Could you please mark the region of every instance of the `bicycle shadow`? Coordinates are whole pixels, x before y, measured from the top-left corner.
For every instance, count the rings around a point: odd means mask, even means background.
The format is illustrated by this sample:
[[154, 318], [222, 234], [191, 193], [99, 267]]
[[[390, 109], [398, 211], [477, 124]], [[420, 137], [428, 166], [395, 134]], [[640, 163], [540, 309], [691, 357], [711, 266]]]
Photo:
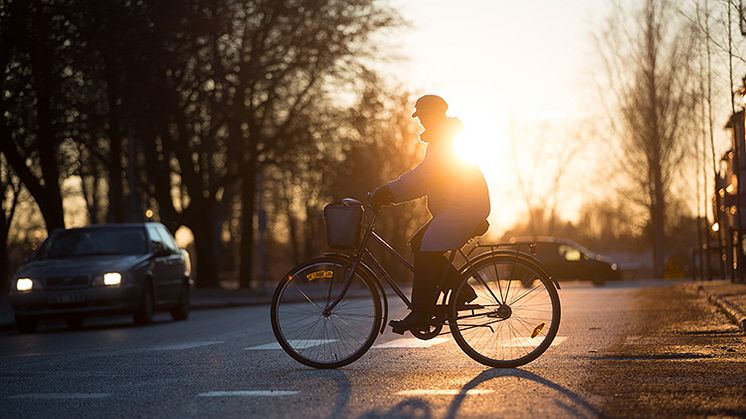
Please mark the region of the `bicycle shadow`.
[[378, 409], [366, 412], [359, 416], [358, 419], [396, 418], [399, 419], [430, 419], [432, 416], [431, 407], [427, 401], [419, 398], [410, 398], [400, 402], [389, 410]]
[[520, 369], [490, 369], [484, 371], [476, 376], [462, 387], [460, 392], [451, 403], [445, 417], [450, 419], [457, 417], [459, 409], [467, 396], [469, 390], [475, 389], [483, 383], [490, 380], [506, 377], [514, 377], [527, 380], [532, 381], [550, 390], [556, 391], [561, 395], [566, 397], [572, 404], [568, 404], [556, 397], [555, 398], [555, 403], [573, 417], [599, 417], [603, 415], [600, 410], [577, 393], [568, 388], [558, 384], [539, 375]]
[[336, 394], [331, 410], [326, 417], [331, 418], [345, 417], [349, 416], [346, 411], [351, 395], [352, 386], [346, 372], [342, 370], [314, 370], [300, 369], [295, 371], [300, 376], [295, 379], [306, 386], [317, 386], [321, 383], [329, 383], [334, 387], [336, 387], [336, 391], [327, 391], [327, 394]]
[[[554, 403], [569, 416], [576, 417], [603, 417], [602, 413], [598, 408], [570, 389], [538, 375], [521, 369], [488, 369], [477, 375], [462, 387], [459, 392], [450, 403], [444, 417], [450, 419], [458, 417], [463, 403], [469, 395], [467, 391], [475, 389], [487, 381], [503, 378], [518, 378], [531, 381], [542, 386], [548, 390], [557, 392], [558, 396], [554, 397]], [[358, 419], [387, 418], [391, 417], [396, 418], [429, 419], [433, 416], [430, 403], [422, 398], [407, 398], [388, 410], [378, 408], [364, 413]], [[526, 413], [530, 412], [532, 406], [526, 406]]]

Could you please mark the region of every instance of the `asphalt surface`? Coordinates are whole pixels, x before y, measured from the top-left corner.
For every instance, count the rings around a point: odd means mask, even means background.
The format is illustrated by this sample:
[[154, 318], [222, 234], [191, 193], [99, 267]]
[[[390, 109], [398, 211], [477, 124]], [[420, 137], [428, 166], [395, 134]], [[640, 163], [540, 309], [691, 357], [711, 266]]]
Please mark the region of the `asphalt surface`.
[[[386, 332], [376, 343], [387, 347], [373, 349], [354, 364], [338, 370], [314, 370], [299, 364], [274, 347], [267, 306], [195, 311], [187, 322], [171, 322], [165, 313], [154, 325], [135, 328], [127, 317], [92, 321], [82, 330], [68, 331], [63, 324], [45, 324], [37, 334], [21, 335], [5, 330], [0, 336], [0, 417], [393, 417], [502, 417], [699, 416], [746, 416], [746, 338], [692, 286], [659, 282], [618, 283], [599, 288], [586, 284], [568, 284], [560, 292], [564, 311], [556, 345], [535, 361], [519, 369], [496, 370], [482, 366], [464, 355], [450, 337], [424, 342]], [[394, 306], [395, 317], [404, 313], [401, 303]]]

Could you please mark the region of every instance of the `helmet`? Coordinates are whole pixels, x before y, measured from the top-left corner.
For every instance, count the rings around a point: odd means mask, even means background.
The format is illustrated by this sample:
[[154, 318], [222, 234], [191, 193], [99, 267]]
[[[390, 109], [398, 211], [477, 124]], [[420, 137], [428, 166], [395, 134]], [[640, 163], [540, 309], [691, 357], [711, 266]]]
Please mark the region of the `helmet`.
[[423, 113], [441, 114], [445, 115], [448, 108], [448, 106], [444, 99], [439, 96], [435, 95], [424, 95], [417, 100], [415, 104], [415, 111], [412, 115], [413, 118], [418, 116]]

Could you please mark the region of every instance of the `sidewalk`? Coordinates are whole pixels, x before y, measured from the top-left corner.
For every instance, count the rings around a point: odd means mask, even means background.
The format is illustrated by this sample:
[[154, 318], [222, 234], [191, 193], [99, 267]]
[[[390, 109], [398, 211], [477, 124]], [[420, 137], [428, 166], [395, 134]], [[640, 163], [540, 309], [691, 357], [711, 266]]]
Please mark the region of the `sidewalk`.
[[742, 333], [746, 334], [746, 284], [741, 283], [737, 284], [727, 281], [714, 281], [710, 282], [702, 282], [695, 285], [699, 292], [707, 296], [708, 300], [718, 307], [722, 311], [734, 322], [740, 327]]

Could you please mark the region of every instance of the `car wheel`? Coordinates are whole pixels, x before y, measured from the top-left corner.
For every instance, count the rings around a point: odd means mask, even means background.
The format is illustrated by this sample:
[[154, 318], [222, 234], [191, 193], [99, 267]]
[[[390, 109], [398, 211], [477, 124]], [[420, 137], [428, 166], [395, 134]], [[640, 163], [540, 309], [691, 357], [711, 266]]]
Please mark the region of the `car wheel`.
[[133, 316], [134, 322], [139, 325], [143, 325], [152, 323], [155, 312], [155, 303], [151, 284], [148, 281], [143, 288], [143, 292], [140, 303], [140, 306]]
[[21, 333], [33, 333], [36, 329], [37, 325], [37, 321], [34, 319], [22, 316], [16, 315], [15, 318], [15, 323], [17, 330]]
[[78, 330], [83, 328], [84, 322], [84, 318], [80, 317], [69, 317], [71, 318], [66, 318], [65, 321], [68, 327], [69, 328], [73, 330]]
[[186, 280], [181, 287], [179, 298], [178, 305], [170, 310], [170, 313], [173, 320], [178, 321], [186, 320], [188, 318], [190, 309], [190, 289], [189, 284]]

